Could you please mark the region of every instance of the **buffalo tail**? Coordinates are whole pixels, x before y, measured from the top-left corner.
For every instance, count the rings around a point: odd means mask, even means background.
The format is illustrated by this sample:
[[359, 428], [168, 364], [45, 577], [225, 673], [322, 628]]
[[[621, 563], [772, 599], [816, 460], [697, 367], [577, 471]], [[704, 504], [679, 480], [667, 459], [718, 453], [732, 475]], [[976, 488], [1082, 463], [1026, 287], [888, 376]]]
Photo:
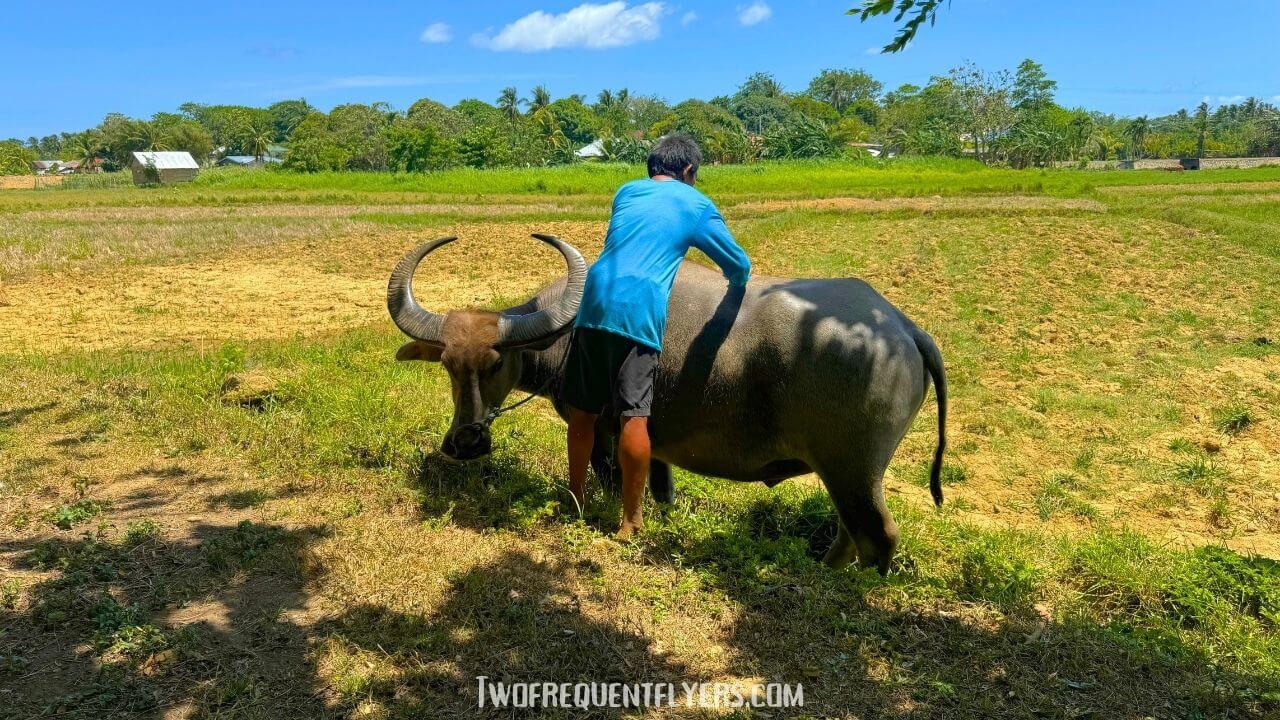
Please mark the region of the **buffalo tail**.
[[932, 380], [935, 390], [938, 409], [938, 440], [930, 473], [930, 491], [935, 504], [940, 507], [943, 503], [943, 493], [941, 483], [941, 474], [946, 443], [947, 383], [942, 355], [932, 338], [921, 330], [916, 329], [914, 335], [915, 342], [922, 356], [923, 363]]

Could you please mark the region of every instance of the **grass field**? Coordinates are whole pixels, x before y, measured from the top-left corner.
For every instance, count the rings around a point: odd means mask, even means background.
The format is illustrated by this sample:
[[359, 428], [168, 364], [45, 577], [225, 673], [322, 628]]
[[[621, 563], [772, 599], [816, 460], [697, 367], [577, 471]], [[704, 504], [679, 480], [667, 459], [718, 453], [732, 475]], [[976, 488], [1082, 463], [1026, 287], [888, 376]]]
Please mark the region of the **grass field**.
[[[703, 182], [764, 275], [862, 276], [935, 336], [947, 359], [953, 397], [944, 509], [932, 510], [925, 482], [935, 423], [930, 401], [897, 455], [886, 483], [903, 541], [891, 575], [829, 571], [816, 561], [836, 529], [830, 505], [815, 478], [797, 478], [772, 490], [677, 473], [677, 505], [647, 508], [648, 530], [628, 544], [611, 540], [619, 503], [597, 490], [580, 518], [565, 488], [563, 425], [543, 400], [497, 422], [493, 458], [469, 467], [442, 463], [433, 452], [451, 416], [448, 383], [439, 367], [392, 362], [401, 338], [385, 317], [385, 277], [404, 250], [425, 237], [460, 235], [417, 279], [418, 297], [435, 309], [513, 304], [562, 271], [558, 256], [526, 237], [532, 230], [556, 233], [592, 256], [600, 251], [610, 191], [640, 169], [612, 165], [408, 176], [209, 172], [184, 188], [137, 189], [114, 177], [72, 178], [57, 188], [0, 191], [0, 718], [486, 717], [476, 706], [476, 675], [517, 681], [803, 682], [805, 707], [783, 711], [738, 710], [732, 717], [1273, 718], [1280, 712], [1280, 168], [1181, 173], [990, 170], [972, 163], [923, 161], [864, 165], [823, 163], [705, 168]], [[721, 712], [682, 707], [650, 711], [656, 717], [725, 717]]]

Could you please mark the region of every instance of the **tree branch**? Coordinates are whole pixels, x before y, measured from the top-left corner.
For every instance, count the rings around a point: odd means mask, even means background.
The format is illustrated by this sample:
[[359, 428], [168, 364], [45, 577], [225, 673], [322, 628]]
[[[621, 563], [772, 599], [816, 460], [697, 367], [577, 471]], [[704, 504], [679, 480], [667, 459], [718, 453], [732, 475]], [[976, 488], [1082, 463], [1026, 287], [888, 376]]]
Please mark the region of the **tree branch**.
[[[882, 53], [895, 53], [905, 49], [915, 36], [921, 25], [927, 22], [932, 26], [936, 19], [936, 15], [944, 0], [863, 0], [863, 6], [851, 9], [846, 14], [857, 15], [863, 23], [870, 18], [896, 12], [893, 21], [902, 24], [892, 42], [883, 47]], [[949, 6], [951, 0], [945, 1]]]

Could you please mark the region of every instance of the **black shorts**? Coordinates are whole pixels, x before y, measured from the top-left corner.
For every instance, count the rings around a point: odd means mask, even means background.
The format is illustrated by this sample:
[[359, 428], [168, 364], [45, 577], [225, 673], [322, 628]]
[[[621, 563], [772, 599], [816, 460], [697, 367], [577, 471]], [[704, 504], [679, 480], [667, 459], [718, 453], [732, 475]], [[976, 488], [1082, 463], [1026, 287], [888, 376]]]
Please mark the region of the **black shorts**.
[[608, 409], [614, 414], [630, 417], [646, 417], [650, 415], [653, 398], [655, 372], [660, 354], [657, 350], [628, 338], [602, 330], [582, 327], [575, 329], [567, 360], [562, 397], [567, 404], [593, 414], [601, 414]]

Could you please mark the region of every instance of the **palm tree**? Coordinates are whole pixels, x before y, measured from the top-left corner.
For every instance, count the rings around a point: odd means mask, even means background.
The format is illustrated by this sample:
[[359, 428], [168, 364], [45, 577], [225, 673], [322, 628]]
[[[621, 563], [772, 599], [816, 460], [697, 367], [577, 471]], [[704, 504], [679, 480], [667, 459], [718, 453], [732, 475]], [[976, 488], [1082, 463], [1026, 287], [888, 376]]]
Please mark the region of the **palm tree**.
[[1209, 115], [1208, 111], [1209, 107], [1207, 102], [1202, 102], [1197, 108], [1195, 118], [1195, 124], [1198, 136], [1197, 141], [1197, 157], [1204, 158], [1206, 136], [1209, 125]]
[[503, 89], [496, 103], [497, 107], [508, 120], [513, 123], [520, 117], [521, 113], [520, 108], [521, 102], [516, 87], [508, 87]]
[[274, 127], [268, 123], [250, 124], [243, 126], [237, 135], [237, 141], [240, 146], [254, 156], [255, 162], [261, 163], [263, 158], [268, 154], [270, 146], [274, 140]]
[[551, 104], [551, 97], [548, 89], [543, 85], [539, 85], [534, 88], [532, 97], [528, 104], [530, 111], [534, 113]]
[[143, 121], [139, 121], [134, 129], [133, 135], [130, 140], [138, 143], [142, 151], [166, 151], [171, 149], [166, 134], [154, 123]]
[[532, 113], [533, 125], [538, 136], [547, 146], [551, 152], [552, 158], [556, 160], [567, 159], [572, 147], [567, 137], [560, 126], [552, 110], [546, 106]]
[[1134, 158], [1142, 158], [1143, 146], [1150, 129], [1150, 121], [1146, 115], [1133, 119], [1125, 128], [1125, 134], [1130, 140]]
[[100, 138], [94, 133], [90, 131], [85, 131], [72, 137], [64, 149], [73, 156], [72, 159], [80, 162], [80, 172], [91, 172], [98, 155], [103, 149]]

